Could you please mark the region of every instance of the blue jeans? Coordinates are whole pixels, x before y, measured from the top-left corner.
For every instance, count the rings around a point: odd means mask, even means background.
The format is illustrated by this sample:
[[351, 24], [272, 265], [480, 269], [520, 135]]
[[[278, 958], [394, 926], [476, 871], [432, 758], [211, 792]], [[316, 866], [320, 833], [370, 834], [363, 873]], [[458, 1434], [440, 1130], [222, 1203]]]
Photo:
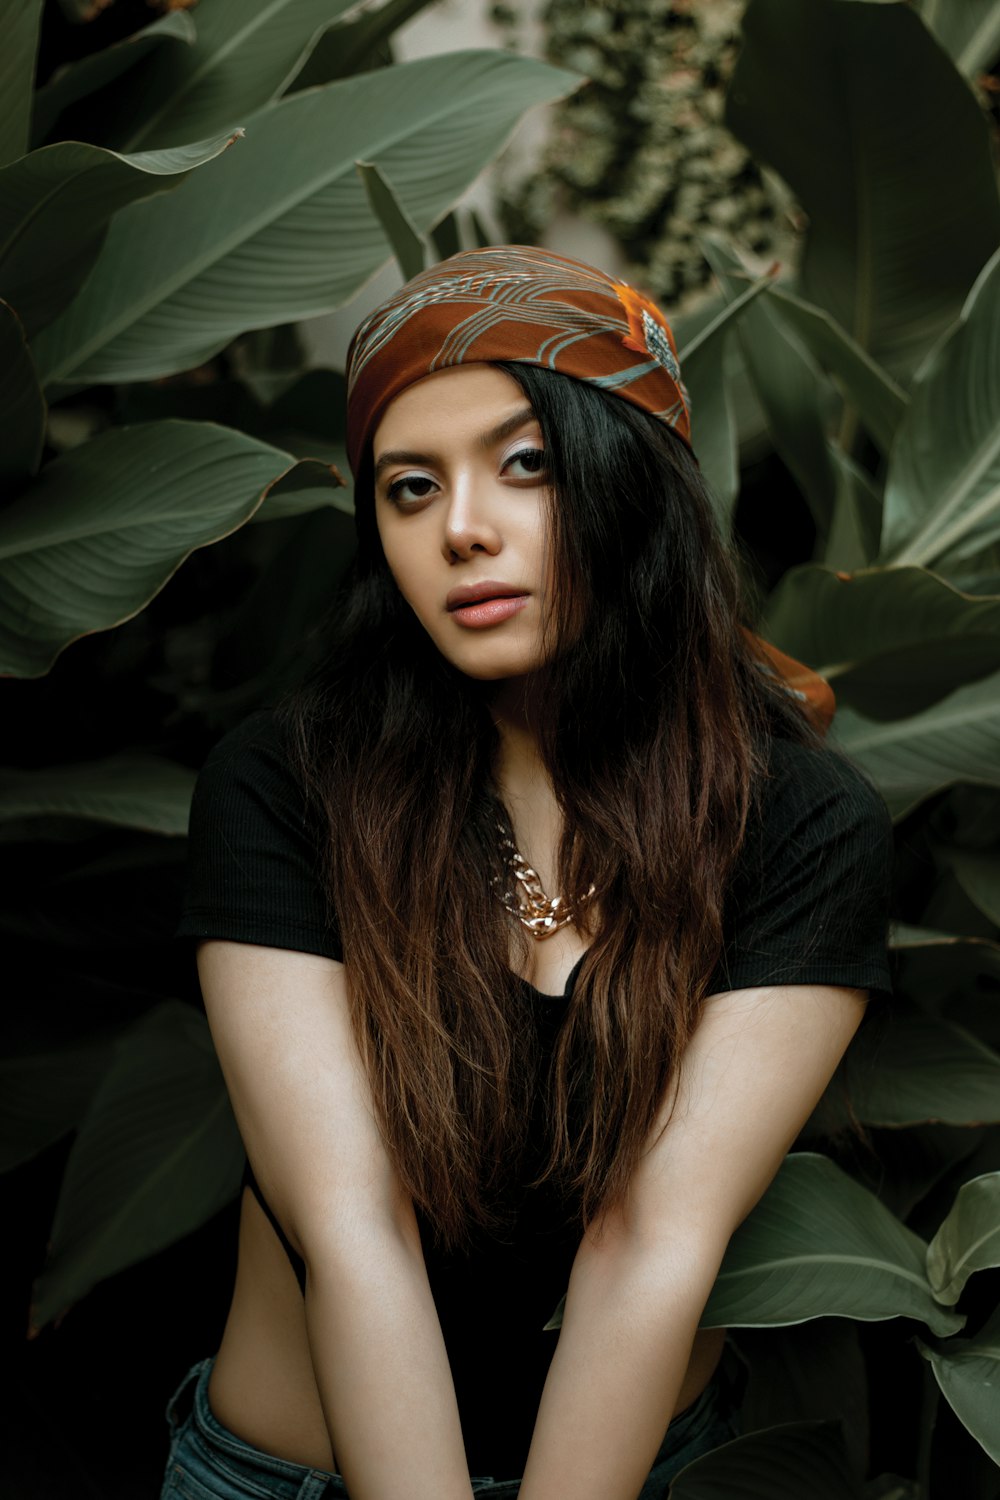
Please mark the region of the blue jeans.
[[[219, 1423], [209, 1408], [207, 1389], [213, 1361], [212, 1356], [191, 1367], [165, 1411], [172, 1441], [160, 1500], [350, 1500], [341, 1476], [268, 1455], [237, 1437]], [[685, 1465], [739, 1434], [739, 1400], [742, 1375], [736, 1356], [727, 1347], [718, 1371], [699, 1398], [671, 1423], [638, 1500], [665, 1500], [670, 1481]], [[471, 1486], [478, 1500], [516, 1500], [521, 1480], [473, 1476]]]

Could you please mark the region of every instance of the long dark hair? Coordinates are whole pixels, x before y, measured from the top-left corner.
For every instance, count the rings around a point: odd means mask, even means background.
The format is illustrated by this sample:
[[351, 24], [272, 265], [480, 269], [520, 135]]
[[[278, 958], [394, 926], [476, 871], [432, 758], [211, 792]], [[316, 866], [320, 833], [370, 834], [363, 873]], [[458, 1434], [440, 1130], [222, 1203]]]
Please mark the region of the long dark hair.
[[539, 421], [548, 459], [558, 647], [548, 667], [539, 742], [564, 820], [557, 889], [598, 892], [587, 951], [550, 1061], [542, 1065], [531, 1015], [510, 967], [513, 927], [526, 952], [530, 940], [497, 901], [497, 735], [483, 690], [443, 660], [402, 599], [387, 569], [375, 525], [370, 453], [357, 477], [358, 555], [323, 665], [279, 707], [294, 763], [328, 827], [326, 889], [341, 934], [355, 1029], [383, 1137], [404, 1186], [447, 1244], [461, 1244], [473, 1225], [494, 1223], [510, 1163], [519, 1160], [532, 1098], [545, 1100], [547, 1160], [540, 1176], [557, 1187], [584, 1224], [622, 1198], [696, 1020], [721, 949], [723, 900], [774, 733], [808, 742], [818, 738], [792, 700], [761, 673], [744, 630], [737, 567], [717, 533], [705, 484], [687, 448], [654, 417], [588, 384], [531, 365], [499, 364], [522, 388]]

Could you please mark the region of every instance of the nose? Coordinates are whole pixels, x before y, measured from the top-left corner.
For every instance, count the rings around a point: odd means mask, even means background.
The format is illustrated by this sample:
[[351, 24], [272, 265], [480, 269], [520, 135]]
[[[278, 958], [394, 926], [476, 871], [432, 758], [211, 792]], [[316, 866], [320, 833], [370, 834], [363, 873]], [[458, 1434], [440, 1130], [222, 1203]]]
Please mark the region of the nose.
[[449, 503], [444, 513], [442, 549], [448, 561], [464, 560], [479, 552], [494, 556], [501, 550], [502, 540], [497, 524], [496, 508], [487, 494], [482, 478], [470, 473], [456, 475]]

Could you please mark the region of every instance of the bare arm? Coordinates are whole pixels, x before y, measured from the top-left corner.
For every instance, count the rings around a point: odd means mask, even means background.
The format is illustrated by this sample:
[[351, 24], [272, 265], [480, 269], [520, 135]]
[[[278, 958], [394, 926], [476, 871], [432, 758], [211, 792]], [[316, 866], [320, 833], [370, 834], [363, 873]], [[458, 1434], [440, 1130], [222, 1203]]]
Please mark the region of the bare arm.
[[665, 1102], [661, 1123], [674, 1107], [668, 1124], [640, 1163], [626, 1210], [613, 1213], [584, 1237], [574, 1261], [559, 1341], [542, 1396], [521, 1492], [522, 1500], [636, 1500], [675, 1407], [696, 1330], [732, 1232], [763, 1193], [831, 1077], [863, 1014], [865, 993], [836, 987], [810, 985], [734, 991], [712, 998], [681, 1063], [675, 1098]]
[[242, 1137], [260, 1186], [307, 1269], [305, 1315], [312, 1360], [331, 1443], [353, 1500], [467, 1500], [471, 1494], [455, 1395], [440, 1325], [430, 1291], [412, 1203], [400, 1188], [375, 1124], [368, 1087], [353, 1038], [343, 965], [316, 955], [213, 939], [199, 944], [198, 965], [208, 1018]]

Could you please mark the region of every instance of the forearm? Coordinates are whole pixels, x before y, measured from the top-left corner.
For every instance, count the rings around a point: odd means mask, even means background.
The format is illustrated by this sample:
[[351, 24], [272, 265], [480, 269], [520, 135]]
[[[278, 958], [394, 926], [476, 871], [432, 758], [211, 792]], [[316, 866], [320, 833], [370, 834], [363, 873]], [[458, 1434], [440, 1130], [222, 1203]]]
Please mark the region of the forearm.
[[520, 1500], [636, 1500], [674, 1409], [697, 1327], [731, 1235], [766, 1190], [794, 1138], [817, 1103], [861, 1018], [865, 995], [839, 986], [794, 985], [732, 991], [711, 999], [684, 1053], [674, 1094], [668, 1094], [630, 1185], [627, 1210], [610, 1216], [603, 1242], [585, 1234], [574, 1264], [559, 1342], [542, 1395]]
[[355, 1500], [468, 1500], [471, 1492], [453, 1383], [440, 1326], [420, 1250], [401, 1235], [390, 1231], [354, 1244], [338, 1244], [310, 1257], [305, 1308], [310, 1347], [320, 1396], [338, 1466]]
[[541, 1400], [521, 1492], [521, 1500], [633, 1500], [639, 1494], [673, 1412], [689, 1360], [694, 1335], [721, 1259], [712, 1252], [698, 1256], [649, 1246], [617, 1247], [595, 1252], [585, 1241], [573, 1267], [559, 1340]]

